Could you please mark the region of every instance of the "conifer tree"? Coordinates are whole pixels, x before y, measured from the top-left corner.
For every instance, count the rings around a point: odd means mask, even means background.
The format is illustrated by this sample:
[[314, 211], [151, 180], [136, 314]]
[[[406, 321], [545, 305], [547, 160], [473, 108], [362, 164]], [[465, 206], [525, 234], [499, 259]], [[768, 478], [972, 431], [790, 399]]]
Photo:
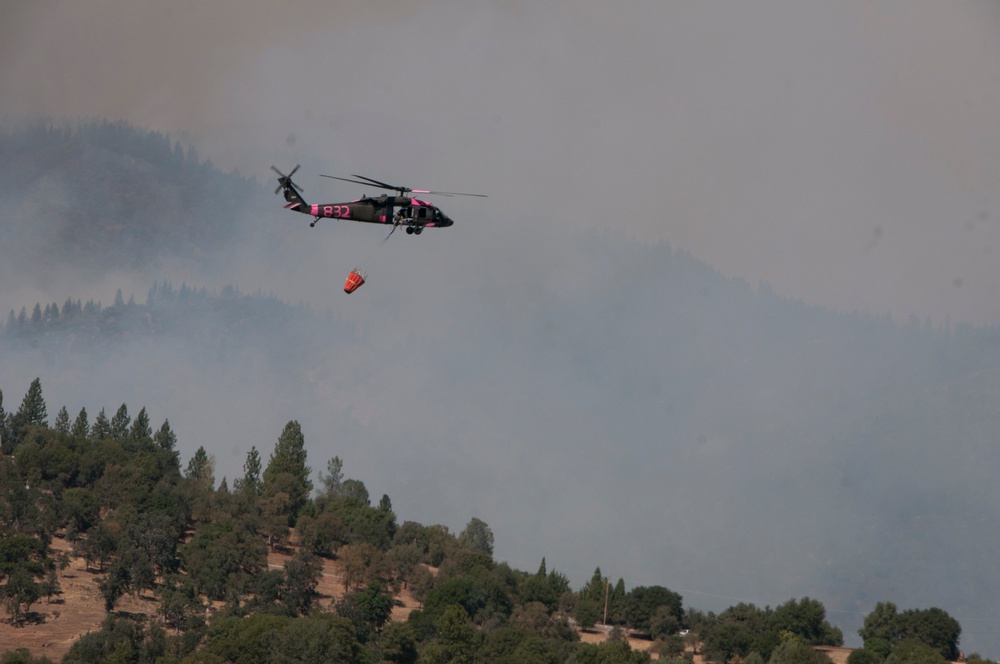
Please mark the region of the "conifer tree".
[[0, 449], [5, 453], [9, 452], [7, 445], [8, 441], [11, 445], [13, 441], [9, 441], [10, 434], [8, 428], [8, 416], [5, 412], [3, 406], [3, 394], [1, 389], [0, 391]]
[[600, 567], [597, 567], [588, 583], [581, 589], [580, 593], [581, 597], [599, 602], [603, 605], [606, 591], [606, 587], [609, 582], [602, 574]]
[[54, 430], [64, 433], [69, 433], [70, 425], [68, 412], [65, 406], [62, 406], [58, 412], [54, 424]]
[[129, 438], [134, 441], [146, 441], [150, 439], [152, 435], [152, 430], [150, 424], [148, 414], [144, 406], [137, 415], [132, 424], [129, 434]]
[[189, 462], [185, 474], [188, 479], [196, 481], [210, 488], [214, 488], [214, 468], [215, 460], [213, 456], [207, 454], [203, 446], [199, 446], [195, 454]]
[[234, 482], [234, 488], [237, 492], [249, 494], [255, 496], [259, 496], [262, 490], [261, 471], [261, 462], [259, 454], [255, 446], [252, 446], [248, 454], [243, 467], [244, 471], [244, 475], [242, 479], [236, 479]]
[[32, 382], [17, 412], [10, 417], [9, 434], [11, 441], [10, 448], [12, 449], [23, 440], [25, 426], [48, 426], [46, 405], [42, 393], [40, 379], [36, 377]]
[[85, 408], [81, 408], [81, 409], [71, 428], [70, 433], [74, 436], [84, 438], [88, 436], [90, 431], [90, 427], [87, 412]]
[[321, 471], [318, 476], [323, 487], [323, 494], [332, 499], [337, 499], [342, 497], [343, 467], [343, 463], [339, 456], [335, 456], [328, 461], [326, 475]]
[[177, 440], [176, 435], [173, 433], [168, 420], [165, 420], [158, 431], [153, 436], [154, 442], [160, 449], [171, 452], [175, 452], [175, 448]]
[[15, 422], [18, 427], [28, 425], [48, 426], [46, 405], [42, 393], [40, 379], [36, 377], [32, 382], [26, 394], [18, 411], [14, 416]]
[[103, 440], [109, 438], [111, 433], [111, 427], [106, 415], [103, 407], [96, 417], [90, 433], [90, 437], [99, 440]]
[[293, 524], [299, 512], [306, 503], [312, 488], [312, 483], [309, 479], [312, 470], [306, 465], [306, 452], [304, 446], [304, 437], [299, 423], [293, 420], [288, 422], [280, 436], [263, 475], [265, 495], [269, 495], [269, 490], [275, 489], [279, 484], [279, 476], [286, 474], [292, 478], [290, 482], [280, 482], [290, 499], [291, 519]]
[[131, 422], [126, 405], [123, 403], [112, 418], [110, 422], [110, 437], [116, 440], [125, 440], [128, 436], [130, 422]]
[[179, 476], [180, 472], [179, 454], [175, 448], [177, 440], [175, 435], [171, 429], [168, 420], [165, 420], [158, 431], [153, 436], [153, 441], [158, 451], [158, 456], [161, 460], [160, 462], [164, 470], [175, 477]]

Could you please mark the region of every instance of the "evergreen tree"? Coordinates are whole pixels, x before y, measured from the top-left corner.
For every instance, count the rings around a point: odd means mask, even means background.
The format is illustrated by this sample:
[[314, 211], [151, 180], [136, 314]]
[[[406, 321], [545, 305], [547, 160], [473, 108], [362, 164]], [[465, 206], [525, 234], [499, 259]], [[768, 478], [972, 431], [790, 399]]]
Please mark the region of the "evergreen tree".
[[180, 475], [180, 469], [179, 454], [175, 448], [177, 440], [175, 435], [170, 428], [169, 421], [165, 420], [158, 431], [153, 436], [153, 441], [157, 451], [157, 457], [164, 473], [175, 478]]
[[71, 428], [70, 432], [72, 436], [83, 438], [87, 437], [89, 435], [90, 429], [87, 412], [85, 408], [81, 408], [81, 409]]
[[177, 440], [176, 435], [173, 433], [168, 420], [165, 420], [158, 431], [153, 436], [153, 440], [159, 449], [176, 454], [175, 448]]
[[611, 591], [608, 598], [606, 622], [616, 625], [623, 625], [625, 622], [625, 612], [627, 597], [627, 593], [624, 580], [620, 578]]
[[3, 393], [0, 389], [0, 450], [8, 454], [7, 443], [9, 441], [11, 445], [10, 449], [13, 449], [12, 444], [14, 442], [9, 440], [10, 435], [8, 428], [8, 416], [5, 412], [3, 406]]
[[111, 427], [106, 415], [103, 407], [96, 417], [90, 433], [90, 437], [97, 440], [103, 440], [109, 438], [111, 433]]
[[580, 590], [580, 598], [590, 600], [601, 606], [603, 612], [609, 579], [603, 577], [600, 567], [597, 567], [588, 583]]
[[199, 446], [194, 455], [189, 462], [185, 474], [188, 479], [202, 484], [210, 488], [214, 487], [214, 465], [215, 461], [213, 456], [207, 454], [203, 446]]
[[129, 434], [129, 438], [134, 441], [146, 441], [150, 439], [152, 435], [152, 430], [150, 424], [148, 414], [144, 406], [137, 415], [132, 424]]
[[254, 445], [248, 453], [243, 467], [244, 471], [243, 478], [235, 480], [234, 485], [234, 489], [239, 493], [244, 493], [255, 496], [259, 496], [262, 490], [261, 471], [261, 462], [259, 453]]
[[131, 422], [126, 405], [123, 403], [112, 418], [110, 422], [110, 438], [117, 440], [125, 440], [128, 436], [130, 422]]
[[48, 426], [46, 405], [42, 393], [40, 379], [36, 377], [32, 382], [27, 393], [23, 399], [20, 407], [13, 417], [13, 423], [15, 429], [28, 425]]
[[[263, 476], [265, 495], [270, 495], [281, 483], [281, 489], [288, 494], [292, 525], [308, 499], [313, 486], [309, 478], [311, 470], [306, 464], [306, 452], [304, 446], [304, 437], [298, 422], [293, 420], [287, 423], [279, 438]], [[288, 474], [291, 478], [290, 482], [278, 481], [281, 474]]]
[[343, 481], [343, 463], [339, 456], [335, 456], [328, 461], [326, 475], [321, 470], [319, 477], [322, 486], [323, 495], [332, 499], [337, 499], [341, 497], [341, 485]]
[[9, 435], [10, 443], [4, 443], [5, 447], [12, 450], [24, 439], [26, 427], [33, 426], [48, 427], [47, 412], [41, 388], [40, 379], [36, 377], [32, 382], [17, 412], [9, 417]]
[[54, 424], [54, 430], [64, 433], [69, 433], [70, 429], [70, 425], [68, 412], [65, 406], [62, 406], [58, 412]]

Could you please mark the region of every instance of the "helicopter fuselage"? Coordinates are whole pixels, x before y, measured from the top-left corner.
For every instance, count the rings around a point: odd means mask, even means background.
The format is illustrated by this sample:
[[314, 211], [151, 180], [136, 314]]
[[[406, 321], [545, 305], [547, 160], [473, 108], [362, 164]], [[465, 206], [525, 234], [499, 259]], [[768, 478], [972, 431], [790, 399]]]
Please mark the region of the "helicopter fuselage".
[[423, 200], [402, 196], [381, 196], [376, 198], [366, 197], [348, 202], [324, 204], [309, 204], [296, 200], [291, 196], [286, 208], [309, 215], [316, 219], [329, 218], [369, 223], [394, 224], [416, 227], [449, 227], [455, 223], [437, 207]]
[[469, 196], [486, 197], [482, 194], [420, 190], [395, 186], [364, 176], [354, 175], [357, 180], [327, 175], [323, 177], [399, 192], [398, 195], [367, 196], [349, 202], [324, 204], [309, 204], [303, 198], [300, 190], [292, 181], [292, 177], [301, 166], [297, 165], [286, 175], [274, 166], [270, 167], [278, 176], [278, 186], [274, 193], [282, 192], [286, 201], [285, 208], [314, 217], [310, 225], [314, 226], [321, 218], [328, 218], [369, 223], [390, 224], [395, 226], [405, 226], [407, 234], [420, 234], [425, 227], [450, 227], [455, 223], [439, 208], [429, 202], [403, 195], [409, 193], [434, 194], [452, 196]]

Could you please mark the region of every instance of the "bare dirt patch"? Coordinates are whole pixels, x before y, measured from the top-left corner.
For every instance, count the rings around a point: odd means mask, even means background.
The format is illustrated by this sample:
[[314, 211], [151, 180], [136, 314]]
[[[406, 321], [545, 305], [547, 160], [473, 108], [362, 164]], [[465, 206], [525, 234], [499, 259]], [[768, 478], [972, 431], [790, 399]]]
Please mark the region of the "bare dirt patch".
[[[20, 648], [27, 648], [34, 656], [44, 656], [58, 662], [68, 651], [73, 642], [86, 632], [97, 630], [105, 616], [102, 600], [97, 585], [101, 575], [86, 570], [82, 558], [71, 557], [69, 566], [59, 574], [59, 581], [62, 592], [49, 603], [44, 599], [31, 607], [32, 611], [41, 615], [41, 622], [18, 627], [6, 620], [0, 624], [0, 653]], [[52, 541], [54, 550], [70, 553], [70, 544], [64, 540], [56, 538]]]
[[[98, 630], [106, 616], [98, 585], [104, 575], [85, 568], [84, 559], [72, 556], [70, 542], [55, 537], [52, 548], [70, 555], [70, 565], [59, 574], [61, 593], [53, 597], [51, 603], [44, 599], [30, 608], [38, 617], [39, 621], [15, 627], [9, 620], [0, 621], [0, 654], [25, 647], [35, 656], [44, 656], [55, 662], [59, 662], [77, 639], [88, 632]], [[317, 589], [320, 594], [319, 609], [329, 611], [345, 594], [340, 567], [338, 561], [322, 558], [322, 572]], [[116, 605], [116, 613], [155, 615], [158, 602], [153, 595], [123, 596]], [[405, 589], [397, 595], [392, 620], [405, 621], [412, 610], [420, 606], [409, 590]], [[273, 551], [268, 554], [268, 566], [273, 569], [283, 569], [292, 552]]]

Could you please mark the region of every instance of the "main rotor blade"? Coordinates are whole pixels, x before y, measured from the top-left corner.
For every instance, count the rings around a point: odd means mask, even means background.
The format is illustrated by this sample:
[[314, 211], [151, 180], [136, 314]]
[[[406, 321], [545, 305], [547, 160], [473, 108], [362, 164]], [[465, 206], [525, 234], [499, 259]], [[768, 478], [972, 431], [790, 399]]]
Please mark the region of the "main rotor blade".
[[352, 174], [353, 177], [360, 178], [374, 184], [387, 189], [405, 192], [413, 191], [406, 187], [393, 186], [383, 182], [364, 176], [356, 174]]
[[371, 182], [365, 182], [358, 180], [354, 180], [346, 178], [321, 174], [322, 177], [333, 179], [369, 186], [373, 186], [394, 191], [399, 191], [400, 188], [390, 186], [383, 183]]
[[350, 179], [336, 176], [324, 175], [320, 174], [324, 177], [353, 183], [379, 187], [385, 189], [402, 193], [428, 194], [450, 196], [461, 196], [486, 197], [486, 195], [473, 193], [451, 192], [424, 190], [417, 190], [406, 187], [394, 186], [384, 182], [360, 175], [352, 174], [352, 176], [359, 179]]
[[437, 195], [454, 196], [464, 196], [483, 197], [487, 197], [487, 195], [472, 193], [450, 192], [435, 191], [423, 190], [410, 190], [411, 192], [416, 193]]

